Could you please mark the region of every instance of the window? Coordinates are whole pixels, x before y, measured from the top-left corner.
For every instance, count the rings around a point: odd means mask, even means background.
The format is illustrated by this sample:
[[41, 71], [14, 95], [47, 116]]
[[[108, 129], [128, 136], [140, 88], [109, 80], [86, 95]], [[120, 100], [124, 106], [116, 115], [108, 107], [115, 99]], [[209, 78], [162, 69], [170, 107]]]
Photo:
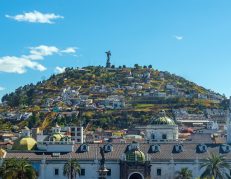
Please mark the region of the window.
[[163, 133], [162, 138], [162, 139], [166, 139], [167, 138], [165, 133], [164, 135]]
[[161, 176], [161, 169], [157, 169], [157, 176]]
[[75, 128], [71, 128], [71, 131], [75, 131]]
[[59, 169], [55, 169], [55, 174], [56, 176], [59, 175]]
[[229, 150], [229, 146], [226, 146], [226, 150]]
[[107, 150], [111, 150], [111, 148], [108, 144], [107, 149]]
[[83, 150], [86, 150], [86, 145], [84, 145], [83, 148]]
[[155, 148], [156, 152], [158, 150], [158, 146], [156, 144]]
[[151, 136], [152, 139], [155, 139], [155, 135], [153, 133]]
[[81, 142], [80, 139], [77, 139], [77, 142]]
[[75, 133], [71, 133], [71, 136], [75, 136]]
[[176, 134], [173, 134], [173, 139], [176, 139]]
[[182, 150], [182, 147], [180, 146], [177, 148], [180, 150]]
[[81, 176], [85, 176], [85, 169], [81, 169]]
[[111, 169], [106, 169], [108, 170], [107, 175], [107, 176], [111, 176]]
[[81, 134], [79, 133], [77, 133], [77, 136], [81, 136]]
[[80, 131], [80, 128], [77, 128], [77, 131]]
[[203, 147], [203, 151], [205, 151], [206, 150], [204, 145]]

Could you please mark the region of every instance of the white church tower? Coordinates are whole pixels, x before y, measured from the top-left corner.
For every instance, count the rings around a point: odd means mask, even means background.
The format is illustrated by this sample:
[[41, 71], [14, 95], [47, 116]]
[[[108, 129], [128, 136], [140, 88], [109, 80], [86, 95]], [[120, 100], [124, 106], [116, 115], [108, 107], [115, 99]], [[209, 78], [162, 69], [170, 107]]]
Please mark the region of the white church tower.
[[229, 113], [231, 106], [231, 95], [230, 98], [230, 104], [228, 109], [227, 110], [226, 122], [227, 124], [227, 143], [231, 143], [231, 126], [230, 113]]

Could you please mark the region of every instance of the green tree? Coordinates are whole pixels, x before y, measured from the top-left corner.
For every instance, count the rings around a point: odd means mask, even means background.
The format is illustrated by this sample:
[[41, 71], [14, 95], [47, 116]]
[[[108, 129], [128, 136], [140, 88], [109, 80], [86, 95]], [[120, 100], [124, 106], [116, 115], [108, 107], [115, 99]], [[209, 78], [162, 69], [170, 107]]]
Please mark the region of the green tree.
[[146, 64], [145, 66], [144, 64], [143, 68], [147, 68]]
[[209, 178], [222, 179], [229, 178], [229, 174], [226, 172], [227, 170], [230, 171], [230, 166], [226, 161], [225, 156], [218, 156], [214, 155], [211, 151], [211, 157], [205, 158], [203, 162], [200, 166], [200, 170], [203, 169], [204, 169], [204, 171], [201, 175], [200, 177], [203, 178]]
[[192, 179], [193, 178], [193, 174], [191, 170], [188, 170], [188, 167], [181, 167], [181, 171], [175, 171], [174, 174], [175, 175], [174, 179]]
[[120, 69], [123, 67], [119, 66], [119, 70]]
[[13, 176], [13, 178], [22, 179], [36, 179], [36, 177], [37, 179], [36, 172], [34, 169], [32, 164], [28, 163], [28, 158], [23, 158], [19, 160], [17, 158], [13, 158], [9, 164], [8, 163], [7, 168], [8, 172], [12, 174]]
[[123, 68], [126, 68], [126, 65], [123, 65]]
[[76, 178], [77, 174], [80, 176], [81, 174], [81, 169], [80, 165], [77, 160], [71, 159], [67, 161], [69, 162], [65, 164], [64, 165], [63, 170], [63, 174], [65, 177], [66, 175], [68, 179], [70, 179], [68, 178], [72, 179]]
[[140, 65], [136, 64], [133, 66], [137, 69], [140, 67], [138, 66]]
[[115, 65], [112, 65], [111, 68], [115, 68]]
[[148, 68], [152, 68], [152, 65], [149, 65]]
[[34, 88], [33, 88], [27, 91], [27, 103], [28, 105], [32, 105], [36, 98], [36, 93]]

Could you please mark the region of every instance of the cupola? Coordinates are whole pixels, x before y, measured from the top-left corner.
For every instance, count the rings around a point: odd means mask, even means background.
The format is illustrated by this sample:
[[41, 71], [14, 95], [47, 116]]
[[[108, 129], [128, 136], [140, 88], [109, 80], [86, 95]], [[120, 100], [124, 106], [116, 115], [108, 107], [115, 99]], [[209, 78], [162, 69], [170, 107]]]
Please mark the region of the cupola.
[[61, 128], [57, 123], [56, 121], [56, 125], [53, 127], [52, 128], [52, 133], [60, 133], [61, 129]]

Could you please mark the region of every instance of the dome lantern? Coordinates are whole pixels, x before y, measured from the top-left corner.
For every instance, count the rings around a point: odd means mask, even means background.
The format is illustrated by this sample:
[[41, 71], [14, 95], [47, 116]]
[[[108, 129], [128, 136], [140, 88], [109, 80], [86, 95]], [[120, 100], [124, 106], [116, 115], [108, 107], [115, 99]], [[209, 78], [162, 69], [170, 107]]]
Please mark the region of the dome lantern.
[[55, 127], [52, 127], [52, 133], [60, 133], [61, 129], [61, 128], [57, 123], [57, 121]]

